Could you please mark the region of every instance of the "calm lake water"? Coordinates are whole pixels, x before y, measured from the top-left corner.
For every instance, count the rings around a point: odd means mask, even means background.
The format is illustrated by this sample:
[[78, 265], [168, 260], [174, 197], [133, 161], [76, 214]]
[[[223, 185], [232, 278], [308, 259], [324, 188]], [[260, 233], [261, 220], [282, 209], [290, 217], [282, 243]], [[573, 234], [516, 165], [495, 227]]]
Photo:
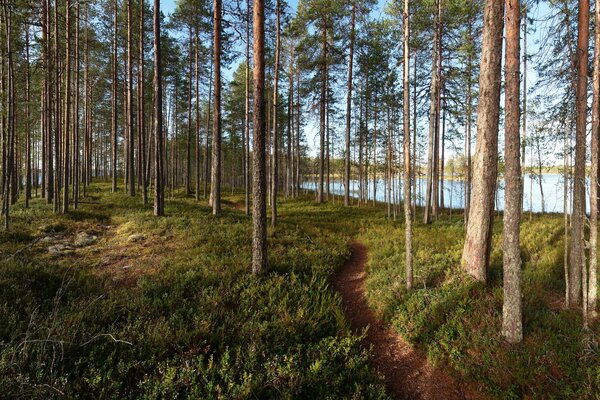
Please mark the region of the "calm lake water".
[[[543, 174], [542, 179], [542, 187], [544, 195], [544, 211], [551, 213], [563, 213], [563, 177], [559, 174]], [[524, 181], [524, 211], [542, 212], [542, 197], [538, 177], [525, 176]], [[464, 209], [464, 182], [460, 180], [444, 181], [444, 206], [447, 208]], [[424, 179], [417, 179], [417, 203], [422, 206], [424, 202], [426, 185]], [[386, 186], [384, 180], [377, 180], [376, 201], [385, 201], [387, 196]], [[343, 181], [339, 180], [331, 180], [330, 193], [337, 195], [344, 195]], [[500, 179], [497, 197], [497, 209], [502, 210], [504, 205], [504, 182]], [[354, 198], [358, 197], [359, 182], [355, 180], [350, 182], [351, 194]], [[315, 190], [317, 186], [314, 181], [307, 181], [302, 184], [304, 189]], [[368, 199], [373, 200], [373, 180], [370, 179]], [[589, 183], [586, 199], [586, 203], [589, 211]], [[572, 207], [569, 202], [568, 208]], [[398, 180], [395, 185], [398, 187]], [[402, 195], [402, 189], [399, 194]]]

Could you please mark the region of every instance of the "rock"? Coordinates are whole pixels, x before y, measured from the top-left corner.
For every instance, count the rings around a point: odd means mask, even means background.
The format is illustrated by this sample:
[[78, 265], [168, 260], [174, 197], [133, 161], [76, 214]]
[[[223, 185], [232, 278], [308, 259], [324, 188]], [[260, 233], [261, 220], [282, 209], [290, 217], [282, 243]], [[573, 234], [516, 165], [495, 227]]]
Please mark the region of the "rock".
[[73, 245], [76, 247], [84, 247], [89, 246], [96, 242], [98, 238], [94, 235], [90, 235], [90, 234], [83, 232], [81, 232], [77, 234], [73, 240]]
[[68, 245], [64, 244], [58, 244], [48, 247], [48, 252], [53, 255], [61, 255], [66, 254], [74, 250], [74, 248]]
[[40, 241], [40, 243], [51, 243], [55, 241], [55, 240], [56, 239], [51, 236], [44, 236]]
[[137, 242], [145, 239], [145, 235], [137, 233], [129, 236], [128, 240], [131, 242]]

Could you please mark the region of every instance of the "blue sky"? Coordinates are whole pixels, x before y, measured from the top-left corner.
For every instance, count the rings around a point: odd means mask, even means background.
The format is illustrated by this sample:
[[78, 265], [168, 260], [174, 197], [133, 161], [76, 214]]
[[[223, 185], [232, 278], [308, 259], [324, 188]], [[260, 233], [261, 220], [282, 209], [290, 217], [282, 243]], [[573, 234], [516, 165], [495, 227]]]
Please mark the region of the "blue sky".
[[[528, 53], [530, 54], [535, 53], [538, 49], [538, 43], [540, 39], [544, 34], [544, 28], [543, 24], [540, 24], [537, 31], [529, 35], [528, 40]], [[530, 16], [537, 20], [546, 16], [549, 11], [546, 4], [543, 1], [539, 6], [534, 9]], [[174, 11], [177, 0], [161, 0], [161, 4], [162, 10], [165, 14], [169, 14]], [[528, 77], [527, 79], [529, 88], [537, 81], [537, 75], [534, 68], [533, 62], [530, 62], [528, 66]], [[307, 131], [307, 137], [309, 146], [313, 148], [313, 149], [317, 147], [313, 137], [318, 133], [314, 128], [309, 125]], [[375, 19], [381, 13], [384, 6], [389, 0], [378, 0], [378, 7], [373, 12]], [[233, 63], [228, 71], [224, 71], [224, 79], [227, 80], [231, 77], [232, 72], [238, 63]], [[297, 6], [298, 0], [286, 0], [294, 12]]]
[[[171, 13], [175, 8], [175, 4], [177, 0], [163, 0], [161, 1], [161, 5], [162, 11], [166, 14]], [[298, 0], [288, 0], [287, 2], [293, 10], [295, 10], [297, 6]], [[381, 10], [381, 7], [385, 4], [387, 0], [379, 0], [379, 7]]]

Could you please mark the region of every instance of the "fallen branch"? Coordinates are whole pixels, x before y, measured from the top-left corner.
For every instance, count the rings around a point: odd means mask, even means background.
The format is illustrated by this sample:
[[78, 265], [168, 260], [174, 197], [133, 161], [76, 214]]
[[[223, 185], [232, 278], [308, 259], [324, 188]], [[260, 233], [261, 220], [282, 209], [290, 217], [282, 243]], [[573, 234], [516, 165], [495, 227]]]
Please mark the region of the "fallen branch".
[[98, 334], [86, 342], [81, 345], [82, 347], [87, 345], [89, 344], [96, 339], [100, 337], [106, 336], [111, 338], [114, 342], [119, 343], [124, 343], [132, 346], [134, 345], [130, 342], [118, 339], [117, 339], [111, 334]]
[[8, 261], [12, 259], [23, 252], [24, 251], [32, 247], [37, 243], [43, 239], [51, 235], [54, 232], [38, 237], [32, 241], [32, 242], [18, 250], [14, 253], [6, 258], [5, 261]]

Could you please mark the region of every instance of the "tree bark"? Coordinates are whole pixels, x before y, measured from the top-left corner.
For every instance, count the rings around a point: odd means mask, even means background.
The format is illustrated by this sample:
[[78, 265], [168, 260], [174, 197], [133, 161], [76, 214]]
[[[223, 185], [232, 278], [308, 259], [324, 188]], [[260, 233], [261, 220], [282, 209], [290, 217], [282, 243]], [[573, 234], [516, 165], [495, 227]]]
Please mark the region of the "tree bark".
[[276, 0], [276, 36], [275, 59], [274, 79], [273, 88], [273, 106], [272, 119], [273, 131], [273, 154], [271, 188], [271, 224], [274, 228], [277, 223], [277, 207], [278, 177], [278, 156], [279, 150], [278, 146], [279, 142], [278, 123], [278, 91], [279, 81], [280, 59], [280, 4], [279, 0]]
[[164, 161], [163, 153], [164, 149], [163, 138], [163, 96], [162, 77], [161, 54], [161, 47], [160, 6], [160, 0], [154, 0], [153, 33], [154, 31], [154, 123], [155, 154], [154, 165], [154, 216], [160, 216], [164, 215], [164, 173], [163, 169]]
[[244, 178], [245, 200], [245, 210], [246, 216], [250, 216], [250, 153], [249, 149], [250, 137], [250, 14], [251, 10], [250, 5], [250, 0], [246, 0], [246, 5], [246, 64], [245, 73], [246, 71], [245, 80], [245, 141], [244, 145], [245, 149], [244, 154], [245, 154], [244, 163]]
[[[438, 112], [437, 108], [438, 104], [437, 98], [438, 94], [438, 76], [437, 72], [438, 64], [438, 52], [437, 47], [439, 43], [438, 37], [439, 33], [438, 24], [439, 26], [439, 12], [437, 12], [434, 21], [434, 36], [433, 40], [434, 46], [432, 54], [432, 68], [430, 108], [429, 113], [429, 127], [428, 154], [425, 203], [424, 217], [423, 218], [425, 224], [431, 224], [433, 208], [432, 204], [437, 201], [434, 197], [434, 189], [435, 167], [436, 129], [436, 117]], [[441, 0], [435, 0], [436, 10], [439, 10], [439, 4]]]
[[31, 197], [31, 192], [32, 182], [31, 178], [32, 170], [32, 158], [31, 154], [32, 148], [32, 144], [30, 128], [30, 107], [31, 95], [30, 80], [31, 76], [30, 67], [29, 25], [25, 25], [25, 32], [26, 76], [26, 168], [25, 201], [25, 207], [28, 208]]
[[81, 178], [80, 155], [80, 120], [79, 116], [80, 102], [80, 39], [79, 35], [80, 25], [80, 4], [78, 1], [75, 6], [75, 51], [75, 61], [74, 65], [75, 69], [75, 85], [74, 89], [75, 93], [74, 112], [73, 111], [74, 124], [73, 137], [74, 135], [73, 154], [73, 207], [78, 210], [79, 196], [79, 191]]
[[135, 143], [134, 115], [133, 106], [133, 67], [132, 44], [132, 0], [127, 0], [127, 85], [127, 130], [128, 138], [127, 142], [128, 186], [128, 196], [135, 196], [135, 163], [134, 159]]
[[406, 280], [406, 288], [411, 291], [413, 284], [413, 268], [412, 239], [413, 235], [412, 226], [411, 191], [411, 183], [410, 134], [410, 47], [409, 39], [410, 37], [410, 27], [409, 0], [404, 0], [404, 10], [403, 14], [404, 30], [404, 38], [403, 42], [404, 54], [403, 83], [403, 98], [404, 102], [403, 113], [403, 132], [404, 170], [404, 205], [405, 227], [405, 258]]
[[505, 186], [504, 226], [503, 237], [503, 294], [504, 292], [502, 334], [509, 343], [517, 343], [522, 341], [523, 335], [522, 322], [521, 285], [522, 277], [520, 251], [520, 243], [521, 191], [520, 144], [520, 10], [520, 0], [506, 0], [506, 32], [505, 73]]
[[118, 0], [114, 0], [113, 40], [113, 55], [112, 60], [113, 64], [112, 77], [112, 106], [111, 129], [111, 137], [112, 141], [111, 148], [111, 160], [112, 182], [112, 192], [117, 192], [117, 84], [117, 62], [118, 28]]
[[192, 27], [190, 23], [189, 28], [189, 52], [188, 56], [189, 60], [188, 85], [188, 114], [187, 129], [186, 152], [185, 189], [187, 195], [191, 195], [192, 158], [191, 155], [192, 131], [192, 100], [193, 92], [192, 94], [193, 82], [193, 61], [192, 54], [193, 38]]
[[144, 1], [142, 0], [139, 5], [139, 55], [138, 78], [138, 133], [140, 145], [138, 157], [140, 157], [141, 161], [142, 193], [144, 205], [148, 203], [148, 168], [146, 160], [146, 149], [147, 145], [146, 140], [145, 117], [144, 70]]
[[321, 82], [320, 105], [320, 150], [319, 173], [318, 202], [321, 205], [324, 201], [324, 185], [325, 163], [325, 115], [326, 111], [325, 107], [326, 97], [326, 81], [327, 37], [327, 27], [325, 21], [323, 21], [322, 32], [322, 49]]
[[595, 21], [594, 44], [593, 94], [592, 117], [591, 152], [590, 197], [590, 256], [589, 275], [588, 298], [588, 313], [591, 318], [596, 318], [597, 314], [597, 275], [598, 253], [597, 249], [598, 243], [598, 204], [599, 198], [598, 194], [599, 164], [599, 147], [598, 143], [600, 134], [600, 2], [596, 0], [594, 17]]
[[62, 182], [63, 190], [62, 213], [65, 214], [69, 212], [69, 201], [70, 157], [71, 150], [70, 145], [71, 125], [70, 127], [71, 107], [71, 68], [70, 61], [71, 57], [70, 46], [71, 38], [70, 34], [71, 26], [71, 20], [70, 16], [71, 12], [71, 0], [66, 0], [65, 5], [65, 13], [66, 17], [65, 30], [65, 90], [64, 113], [63, 157], [63, 175]]
[[352, 2], [351, 20], [350, 43], [349, 51], [348, 72], [347, 94], [346, 109], [346, 136], [345, 159], [345, 181], [344, 204], [346, 207], [350, 205], [350, 175], [351, 171], [350, 154], [350, 138], [351, 122], [352, 100], [353, 78], [354, 45], [355, 39], [356, 1]]
[[221, 0], [214, 0], [214, 56], [214, 104], [212, 152], [211, 191], [211, 199], [213, 215], [219, 215], [221, 212], [221, 42], [222, 20], [222, 7]]
[[201, 145], [200, 126], [200, 104], [199, 81], [199, 24], [198, 18], [197, 17], [195, 29], [195, 128], [196, 132], [195, 147], [195, 156], [196, 160], [195, 169], [195, 197], [196, 201], [200, 201], [200, 175], [201, 171], [200, 166], [200, 149]]
[[263, 274], [267, 269], [267, 243], [266, 208], [266, 177], [265, 160], [266, 156], [265, 141], [265, 52], [264, 44], [265, 32], [265, 19], [264, 0], [254, 0], [253, 13], [254, 45], [253, 49], [254, 55], [253, 90], [253, 131], [254, 135], [253, 146], [253, 232], [252, 259], [252, 271], [254, 275]]
[[587, 317], [586, 305], [587, 291], [584, 242], [585, 204], [585, 177], [587, 106], [588, 61], [590, 5], [588, 0], [579, 0], [577, 53], [576, 57], [577, 67], [576, 98], [576, 132], [575, 155], [575, 167], [573, 187], [573, 207], [569, 280], [570, 296], [571, 305], [582, 305], [582, 292], [583, 300], [584, 317]]
[[471, 202], [465, 242], [462, 257], [462, 264], [466, 271], [476, 280], [486, 282], [491, 248], [491, 239], [497, 171], [499, 111], [501, 75], [501, 52], [497, 50], [502, 47], [502, 39], [504, 20], [504, 9], [505, 5], [503, 1], [486, 0], [485, 6], [480, 81], [479, 79], [480, 94], [477, 117], [477, 139]]

